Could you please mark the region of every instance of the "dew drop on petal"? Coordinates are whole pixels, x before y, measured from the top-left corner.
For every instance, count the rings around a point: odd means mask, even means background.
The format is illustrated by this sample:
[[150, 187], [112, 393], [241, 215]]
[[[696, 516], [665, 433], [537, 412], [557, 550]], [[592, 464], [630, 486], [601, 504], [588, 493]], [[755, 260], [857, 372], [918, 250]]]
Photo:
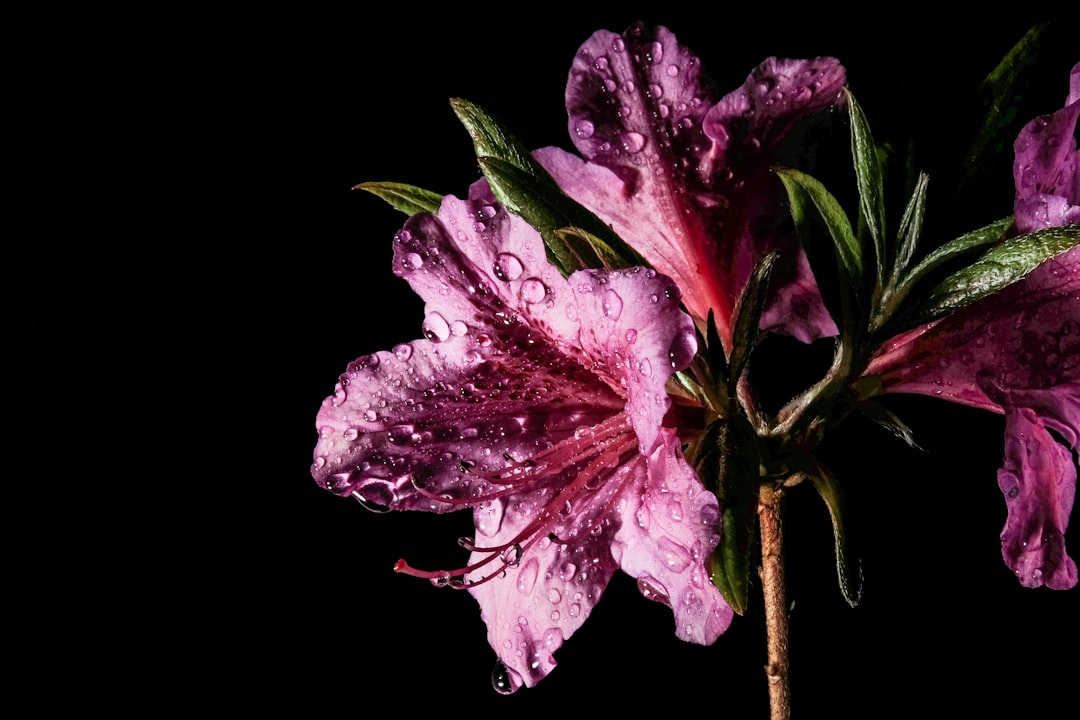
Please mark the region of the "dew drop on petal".
[[532, 591], [535, 585], [538, 573], [539, 565], [537, 558], [533, 557], [528, 560], [522, 567], [518, 575], [516, 587], [519, 592], [524, 595], [529, 595]]
[[669, 359], [672, 367], [678, 370], [687, 367], [697, 351], [697, 344], [695, 336], [690, 333], [680, 333], [673, 341], [669, 349]]
[[543, 301], [547, 295], [547, 288], [542, 281], [537, 278], [528, 278], [522, 282], [520, 290], [521, 297], [525, 302], [534, 304]]
[[625, 335], [625, 339], [627, 344], [631, 344], [635, 343], [637, 338], [638, 334], [636, 330], [631, 328], [626, 331]]
[[509, 695], [516, 691], [522, 684], [520, 676], [517, 672], [508, 668], [502, 661], [497, 661], [492, 671], [491, 676], [492, 687], [499, 693], [503, 695]]
[[623, 149], [628, 153], [633, 154], [640, 152], [644, 147], [646, 143], [646, 139], [642, 134], [635, 132], [624, 132], [620, 138]]
[[650, 377], [652, 373], [652, 366], [650, 360], [647, 358], [642, 358], [637, 364], [637, 368], [640, 374], [644, 377]]
[[612, 320], [617, 320], [621, 315], [623, 307], [623, 300], [613, 289], [608, 289], [603, 293], [602, 308], [605, 317]]
[[408, 344], [399, 344], [393, 348], [394, 355], [402, 362], [408, 361], [412, 353], [412, 347]]
[[427, 339], [433, 342], [442, 342], [448, 339], [451, 333], [449, 324], [443, 316], [437, 312], [433, 312], [425, 318], [422, 327], [422, 332]]
[[423, 259], [418, 253], [411, 252], [404, 255], [401, 259], [401, 265], [405, 271], [413, 271], [423, 266]]
[[494, 265], [493, 270], [497, 278], [505, 282], [513, 281], [519, 278], [523, 271], [523, 266], [520, 260], [514, 255], [510, 253], [500, 253], [497, 257]]
[[592, 137], [595, 131], [595, 127], [593, 123], [586, 118], [581, 118], [575, 125], [575, 133], [579, 138], [586, 139]]
[[354, 427], [348, 427], [343, 433], [343, 438], [347, 441], [355, 441], [358, 437], [359, 434], [357, 429]]

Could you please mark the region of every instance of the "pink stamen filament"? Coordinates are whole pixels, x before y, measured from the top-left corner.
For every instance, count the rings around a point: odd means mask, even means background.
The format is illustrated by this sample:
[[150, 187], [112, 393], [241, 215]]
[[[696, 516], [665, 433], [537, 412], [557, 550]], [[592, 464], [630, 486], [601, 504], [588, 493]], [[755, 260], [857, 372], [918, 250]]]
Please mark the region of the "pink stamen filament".
[[[394, 571], [435, 581], [445, 579], [447, 585], [457, 588], [476, 586], [500, 576], [509, 567], [517, 565], [524, 554], [541, 538], [550, 536], [544, 530], [551, 527], [565, 505], [586, 490], [586, 486], [606, 469], [619, 466], [618, 460], [627, 452], [636, 448], [637, 439], [623, 417], [619, 415], [608, 419], [594, 427], [587, 437], [571, 437], [540, 453], [535, 458], [512, 464], [510, 468], [528, 466], [533, 469], [540, 467], [544, 472], [531, 472], [523, 481], [498, 491], [466, 499], [451, 499], [439, 497], [416, 485], [418, 492], [432, 499], [453, 504], [473, 505], [510, 494], [543, 477], [549, 477], [584, 459], [590, 450], [600, 451], [545, 507], [534, 520], [513, 538], [502, 545], [480, 548], [469, 543], [469, 550], [489, 554], [477, 562], [455, 570], [426, 571], [411, 567], [403, 558], [395, 564]], [[594, 527], [605, 519], [632, 474], [628, 473], [582, 537], [587, 537]], [[503, 561], [493, 572], [474, 582], [454, 581], [491, 563], [500, 557]], [[557, 464], [541, 467], [536, 462], [557, 453], [561, 456]], [[516, 548], [514, 560], [510, 561], [503, 556], [508, 548]], [[570, 544], [569, 540], [554, 538], [557, 543]], [[507, 471], [503, 470], [491, 475], [501, 475]]]

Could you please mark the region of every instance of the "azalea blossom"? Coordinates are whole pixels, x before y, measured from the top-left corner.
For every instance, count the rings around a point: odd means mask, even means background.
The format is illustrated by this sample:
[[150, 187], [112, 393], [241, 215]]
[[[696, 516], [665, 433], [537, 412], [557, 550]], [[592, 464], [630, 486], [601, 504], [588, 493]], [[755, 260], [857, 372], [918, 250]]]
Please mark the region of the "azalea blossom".
[[[1005, 414], [1006, 425], [1005, 456], [997, 481], [1006, 499], [1008, 515], [1001, 537], [1003, 557], [1023, 585], [1067, 589], [1077, 584], [1077, 566], [1065, 551], [1064, 535], [1074, 500], [1077, 472], [1074, 454], [1080, 447], [1080, 247], [1075, 247], [1040, 265], [1020, 281], [945, 318], [908, 331], [886, 343], [866, 373], [879, 376], [882, 392], [919, 393]], [[1080, 191], [1075, 131], [1080, 108], [1080, 67], [1072, 69], [1070, 91], [1065, 109], [1025, 125], [1015, 144], [1015, 225], [1022, 232], [1080, 222]]]
[[819, 111], [843, 103], [844, 69], [835, 59], [792, 60], [769, 58], [752, 71], [743, 86], [721, 98], [709, 82], [697, 57], [662, 26], [652, 31], [639, 23], [622, 35], [599, 30], [577, 51], [565, 90], [571, 138], [585, 160], [557, 148], [543, 148], [534, 154], [565, 192], [598, 215], [655, 268], [673, 278], [683, 290], [685, 307], [698, 319], [713, 311], [722, 341], [729, 348], [731, 311], [757, 260], [772, 249], [782, 248], [782, 266], [773, 273], [774, 299], [762, 318], [762, 328], [782, 331], [806, 341], [836, 334], [836, 327], [824, 307], [807, 262], [793, 236], [780, 236], [775, 227], [783, 190], [771, 170], [779, 145], [796, 123]]
[[555, 666], [554, 652], [586, 619], [617, 568], [636, 578], [643, 595], [672, 607], [678, 637], [696, 643], [712, 643], [729, 625], [733, 613], [710, 581], [703, 562], [718, 543], [718, 504], [684, 461], [675, 431], [662, 425], [671, 404], [664, 386], [672, 371], [686, 367], [697, 350], [692, 321], [680, 308], [680, 290], [669, 278], [650, 269], [580, 271], [565, 279], [547, 262], [540, 234], [496, 203], [485, 181], [474, 185], [467, 200], [446, 197], [437, 215], [423, 213], [411, 217], [395, 238], [394, 269], [427, 303], [422, 339], [355, 360], [318, 412], [313, 475], [324, 488], [378, 510], [473, 511], [476, 534], [459, 542], [471, 552], [467, 562], [456, 569], [420, 570], [401, 560], [395, 570], [469, 591], [479, 603], [490, 643], [500, 660], [492, 680], [503, 693], [535, 684]]

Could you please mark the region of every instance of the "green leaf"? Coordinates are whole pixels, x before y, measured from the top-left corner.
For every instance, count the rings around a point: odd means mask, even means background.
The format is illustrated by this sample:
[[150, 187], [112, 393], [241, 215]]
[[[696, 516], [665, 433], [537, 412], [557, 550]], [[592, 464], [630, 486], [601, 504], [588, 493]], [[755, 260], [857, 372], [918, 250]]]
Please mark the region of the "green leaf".
[[984, 154], [988, 147], [997, 155], [1006, 150], [1011, 153], [1013, 140], [1018, 133], [1016, 108], [1020, 79], [1036, 62], [1048, 23], [1042, 23], [1031, 28], [990, 73], [984, 81], [981, 90], [984, 95], [984, 108], [980, 113], [981, 121], [967, 153], [965, 181], [971, 178], [990, 159]]
[[381, 198], [393, 207], [409, 216], [422, 212], [435, 213], [439, 210], [443, 196], [433, 192], [407, 184], [388, 182], [368, 182], [356, 185], [353, 189], [365, 190]]
[[479, 157], [478, 161], [498, 200], [512, 212], [519, 215], [540, 232], [546, 245], [549, 258], [565, 276], [584, 267], [602, 267], [616, 268], [648, 265], [645, 261], [607, 226], [589, 211], [562, 192], [546, 173], [542, 177], [496, 157]]
[[876, 280], [876, 287], [882, 287], [885, 277], [885, 267], [889, 260], [886, 251], [886, 235], [883, 175], [880, 159], [865, 114], [849, 90], [847, 96], [851, 126], [852, 151], [859, 193], [860, 213], [866, 224], [875, 248]]
[[759, 460], [756, 437], [745, 416], [734, 414], [729, 418], [715, 421], [707, 427], [700, 445], [701, 451], [693, 462], [704, 484], [717, 495], [722, 512], [721, 543], [709, 557], [707, 565], [712, 581], [735, 612], [744, 614], [748, 604], [748, 591], [754, 550], [756, 546], [757, 506], [759, 487]]
[[927, 255], [902, 281], [901, 287], [908, 290], [928, 273], [945, 262], [977, 248], [998, 242], [1012, 224], [1014, 218], [1010, 216], [951, 240]]
[[784, 184], [790, 201], [793, 218], [797, 226], [803, 226], [808, 220], [815, 219], [823, 223], [828, 230], [842, 268], [845, 272], [849, 285], [859, 286], [863, 270], [861, 247], [852, 230], [850, 222], [834, 196], [826, 190], [821, 183], [809, 175], [793, 169], [780, 168], [775, 170]]
[[[854, 317], [853, 300], [862, 296], [863, 274], [861, 247], [852, 230], [850, 222], [837, 201], [817, 180], [797, 170], [782, 168], [775, 170], [783, 183], [788, 195], [792, 215], [801, 241], [819, 284], [826, 307], [842, 329], [855, 327], [858, 323]], [[827, 243], [819, 239], [818, 228], [823, 225], [831, 239], [831, 252], [821, 247]], [[838, 283], [828, 280], [838, 275]]]
[[901, 219], [898, 237], [900, 245], [892, 272], [892, 281], [898, 279], [906, 269], [911, 260], [917, 247], [919, 237], [921, 233], [925, 212], [925, 202], [928, 180], [928, 176], [924, 173], [919, 173], [915, 188]]
[[1019, 280], [1036, 267], [1056, 255], [1080, 244], [1080, 226], [1074, 225], [1047, 229], [1011, 239], [989, 250], [972, 265], [955, 273], [932, 290], [927, 300], [920, 309], [916, 322], [921, 323], [950, 313], [998, 291]]
[[844, 522], [844, 506], [842, 494], [838, 484], [826, 468], [819, 463], [815, 463], [813, 468], [806, 473], [828, 508], [833, 527], [838, 579], [841, 591], [848, 604], [853, 607], [857, 606], [861, 600], [863, 588], [863, 578], [861, 564], [852, 550], [853, 544]]
[[728, 392], [734, 391], [734, 384], [740, 378], [751, 350], [756, 342], [761, 313], [767, 298], [768, 279], [774, 264], [780, 254], [774, 251], [760, 258], [746, 284], [735, 308], [732, 336], [732, 345], [729, 382], [733, 385]]
[[549, 258], [565, 276], [584, 267], [627, 267], [647, 264], [640, 256], [590, 211], [564, 194], [547, 171], [533, 159], [526, 147], [504, 126], [482, 107], [462, 99], [451, 99], [451, 106], [472, 138], [479, 163], [497, 199], [511, 211], [523, 218], [542, 234]]
[[464, 99], [454, 98], [449, 101], [453, 110], [466, 129], [473, 141], [477, 157], [494, 157], [504, 161], [535, 176], [545, 176], [554, 184], [547, 172], [534, 160], [526, 147], [504, 126], [482, 107]]

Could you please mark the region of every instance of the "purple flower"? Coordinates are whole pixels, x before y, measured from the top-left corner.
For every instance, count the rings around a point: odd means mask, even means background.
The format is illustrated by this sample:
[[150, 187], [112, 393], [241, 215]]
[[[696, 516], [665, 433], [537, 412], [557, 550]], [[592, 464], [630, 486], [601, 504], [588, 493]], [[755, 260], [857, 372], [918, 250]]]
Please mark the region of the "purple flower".
[[664, 386], [673, 370], [686, 367], [697, 348], [691, 319], [679, 309], [680, 293], [671, 280], [651, 270], [579, 271], [566, 280], [547, 262], [539, 233], [497, 204], [482, 180], [465, 202], [448, 196], [437, 215], [414, 215], [395, 238], [394, 269], [427, 303], [422, 339], [353, 361], [316, 418], [319, 435], [312, 472], [320, 486], [376, 509], [443, 512], [472, 508], [477, 535], [459, 540], [472, 554], [459, 569], [420, 571], [400, 561], [396, 570], [469, 590], [479, 602], [491, 645], [501, 660], [492, 679], [503, 692], [534, 685], [554, 667], [553, 652], [583, 623], [618, 567], [636, 578], [643, 595], [672, 606], [678, 637], [701, 644], [712, 643], [729, 624], [733, 613], [709, 580], [703, 561], [718, 543], [718, 504], [683, 460], [676, 432], [662, 425], [671, 403]]
[[1015, 143], [1014, 179], [1016, 188], [1014, 211], [1016, 229], [1025, 233], [1044, 228], [1080, 223], [1080, 155], [1077, 150], [1076, 131], [1077, 121], [1080, 116], [1080, 62], [1070, 72], [1070, 88], [1065, 107], [1060, 111], [1034, 119], [1023, 128]]
[[[886, 343], [866, 372], [880, 377], [882, 392], [922, 393], [1005, 414], [1006, 423], [1005, 456], [997, 481], [1006, 499], [1008, 517], [1001, 535], [1003, 558], [1024, 586], [1064, 589], [1077, 585], [1077, 566], [1065, 551], [1064, 535], [1074, 500], [1077, 470], [1072, 454], [1080, 448], [1080, 247], [1075, 247], [1040, 265], [1020, 281], [945, 318], [907, 332]], [[1070, 95], [1065, 109], [1026, 124], [1015, 144], [1015, 225], [1022, 232], [1080, 222], [1080, 192], [1075, 130], [1080, 108], [1080, 67], [1072, 69]], [[1049, 430], [1057, 432], [1069, 451]]]
[[1005, 414], [1006, 424], [1005, 457], [997, 479], [1007, 503], [1008, 517], [1001, 536], [1004, 560], [1025, 586], [1073, 587], [1077, 582], [1077, 566], [1064, 550], [1064, 534], [1075, 495], [1076, 469], [1072, 454], [1048, 432], [1053, 429], [1075, 452], [1080, 444], [1080, 248], [1074, 248], [1039, 266], [1022, 280], [939, 321], [913, 329], [890, 340], [873, 360], [866, 374], [879, 376], [882, 392], [918, 393]]
[[674, 279], [683, 290], [685, 305], [691, 314], [703, 319], [712, 308], [723, 343], [730, 347], [731, 311], [757, 259], [783, 244], [786, 267], [772, 276], [781, 289], [763, 318], [763, 324], [808, 341], [837, 331], [824, 307], [805, 258], [792, 237], [781, 237], [774, 228], [783, 189], [770, 170], [780, 143], [799, 120], [843, 102], [844, 69], [835, 59], [789, 60], [770, 58], [754, 69], [742, 87], [721, 98], [706, 80], [699, 60], [662, 26], [651, 31], [638, 23], [622, 35], [599, 30], [579, 49], [571, 68], [566, 93], [570, 134], [584, 160], [557, 148], [544, 148], [535, 154], [565, 192], [597, 214], [654, 267]]

